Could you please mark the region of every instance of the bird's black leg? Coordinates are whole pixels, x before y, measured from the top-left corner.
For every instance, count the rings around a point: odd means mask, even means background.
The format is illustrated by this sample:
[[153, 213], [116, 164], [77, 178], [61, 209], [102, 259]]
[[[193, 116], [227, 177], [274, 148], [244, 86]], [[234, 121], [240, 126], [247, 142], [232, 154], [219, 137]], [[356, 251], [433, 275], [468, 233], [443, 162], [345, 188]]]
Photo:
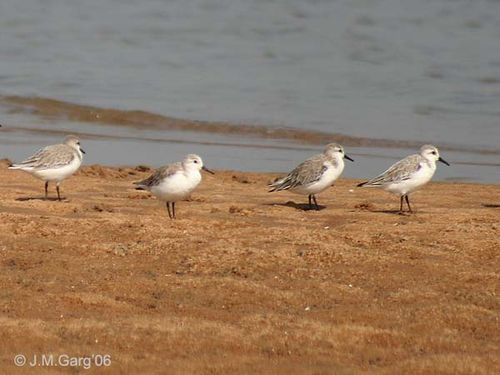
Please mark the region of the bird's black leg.
[[47, 180], [45, 183], [45, 199], [49, 198], [48, 197], [48, 187], [49, 183]]
[[313, 208], [312, 205], [312, 195], [311, 193], [308, 197], [309, 203], [309, 209], [311, 210]]
[[56, 185], [56, 189], [59, 202], [60, 200], [61, 202], [60, 190], [58, 182]]
[[403, 205], [404, 195], [400, 197], [400, 208], [399, 213], [402, 214], [403, 212]]
[[172, 219], [172, 217], [170, 207], [170, 201], [169, 203], [167, 200], [166, 205], [168, 212], [169, 218]]
[[172, 208], [173, 214], [173, 218], [176, 219], [175, 208], [175, 202], [172, 202]]
[[413, 212], [411, 208], [408, 195], [405, 195], [405, 199], [410, 213], [414, 213]]
[[315, 195], [312, 195], [313, 200], [315, 205], [316, 210], [319, 210], [319, 206], [316, 199]]

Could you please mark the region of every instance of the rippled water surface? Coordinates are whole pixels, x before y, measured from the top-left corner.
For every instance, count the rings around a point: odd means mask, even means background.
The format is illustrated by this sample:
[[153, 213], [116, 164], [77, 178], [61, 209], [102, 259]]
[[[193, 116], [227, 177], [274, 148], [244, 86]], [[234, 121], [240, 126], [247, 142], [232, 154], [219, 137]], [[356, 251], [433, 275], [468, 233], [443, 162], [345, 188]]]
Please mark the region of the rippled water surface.
[[[447, 157], [460, 162], [436, 177], [499, 182], [500, 104], [500, 1], [486, 0], [357, 0], [353, 1], [287, 0], [152, 1], [110, 0], [1, 0], [0, 5], [0, 95], [39, 96], [107, 108], [136, 109], [180, 118], [298, 128], [366, 137], [417, 141], [493, 151], [489, 156], [457, 152]], [[295, 150], [275, 148], [295, 142], [278, 140], [236, 139], [241, 143], [270, 143], [267, 151], [235, 146], [199, 145], [200, 140], [217, 138], [219, 143], [235, 144], [235, 138], [189, 133], [178, 135], [188, 143], [178, 144], [140, 142], [141, 136], [152, 136], [148, 131], [134, 131], [135, 140], [88, 140], [95, 152], [89, 155], [88, 161], [117, 164], [148, 162], [158, 164], [177, 158], [184, 153], [198, 150], [220, 168], [264, 170], [284, 170], [319, 147], [299, 147]], [[13, 111], [4, 104], [0, 108], [0, 121], [12, 128], [71, 129], [101, 134], [97, 125], [60, 120], [55, 123]], [[1, 155], [16, 159], [24, 156], [36, 146], [59, 138], [54, 135], [30, 135], [21, 129], [3, 134]], [[346, 175], [361, 177], [383, 168], [394, 159], [412, 151], [358, 148], [352, 152], [375, 156], [363, 158]], [[113, 135], [129, 136], [132, 130], [113, 127]], [[153, 136], [177, 139], [174, 133]], [[235, 157], [227, 159], [228, 149]]]

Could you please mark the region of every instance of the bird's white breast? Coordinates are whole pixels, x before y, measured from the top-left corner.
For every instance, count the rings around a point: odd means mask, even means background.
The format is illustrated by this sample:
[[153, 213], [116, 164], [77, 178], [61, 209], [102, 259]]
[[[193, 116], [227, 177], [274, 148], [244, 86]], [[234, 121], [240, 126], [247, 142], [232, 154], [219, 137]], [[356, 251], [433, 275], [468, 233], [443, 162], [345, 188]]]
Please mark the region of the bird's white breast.
[[172, 202], [183, 199], [190, 195], [194, 189], [198, 186], [202, 178], [199, 171], [193, 171], [188, 173], [184, 172], [179, 172], [165, 178], [157, 185], [152, 187], [150, 191], [161, 200], [169, 201]]
[[64, 166], [56, 168], [50, 168], [38, 170], [34, 169], [29, 170], [25, 170], [30, 173], [36, 177], [44, 181], [55, 181], [60, 182], [69, 177], [77, 171], [81, 165], [82, 160], [78, 157], [74, 157], [72, 161], [68, 164]]
[[310, 184], [292, 189], [292, 191], [301, 194], [306, 195], [313, 194], [317, 194], [323, 191], [333, 185], [333, 184], [338, 178], [342, 173], [344, 168], [344, 164], [343, 160], [339, 160], [336, 166], [329, 161], [325, 161], [323, 165], [327, 168], [319, 180]]
[[436, 167], [435, 163], [420, 162], [420, 167], [409, 179], [396, 183], [389, 184], [385, 189], [390, 192], [400, 195], [405, 195], [415, 191], [422, 187], [430, 181], [435, 173]]

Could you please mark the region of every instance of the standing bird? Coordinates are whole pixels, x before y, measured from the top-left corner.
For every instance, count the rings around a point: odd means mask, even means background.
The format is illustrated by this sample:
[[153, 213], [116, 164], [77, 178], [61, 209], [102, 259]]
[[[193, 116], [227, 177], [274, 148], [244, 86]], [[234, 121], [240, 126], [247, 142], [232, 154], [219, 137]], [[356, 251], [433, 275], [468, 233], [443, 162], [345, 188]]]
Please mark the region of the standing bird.
[[81, 148], [79, 139], [75, 136], [69, 135], [64, 140], [62, 144], [51, 145], [41, 149], [29, 158], [21, 163], [11, 165], [8, 169], [16, 169], [24, 171], [45, 182], [45, 197], [47, 200], [48, 194], [48, 186], [50, 181], [55, 181], [58, 199], [61, 202], [60, 190], [59, 186], [62, 181], [69, 177], [77, 171], [81, 165], [85, 151]]
[[180, 162], [173, 163], [158, 169], [149, 177], [139, 182], [134, 182], [137, 186], [136, 190], [145, 190], [149, 191], [159, 199], [166, 202], [166, 205], [170, 219], [176, 219], [175, 208], [175, 203], [188, 197], [200, 183], [202, 179], [200, 171], [204, 170], [214, 175], [214, 172], [205, 167], [200, 156], [193, 154], [189, 154]]
[[356, 185], [359, 187], [378, 187], [400, 196], [400, 208], [399, 212], [403, 214], [403, 199], [405, 199], [410, 213], [413, 212], [410, 205], [408, 195], [420, 188], [430, 181], [434, 174], [436, 169], [436, 161], [439, 161], [448, 166], [451, 165], [440, 157], [438, 149], [432, 145], [425, 145], [420, 148], [420, 153], [408, 156], [394, 164], [384, 172], [378, 176], [370, 180]]
[[344, 158], [354, 162], [354, 160], [344, 153], [344, 149], [340, 144], [332, 143], [326, 146], [323, 153], [315, 155], [306, 160], [300, 164], [286, 176], [278, 179], [269, 184], [269, 192], [288, 190], [301, 195], [308, 195], [309, 201], [309, 209], [313, 209], [312, 203], [314, 200], [315, 210], [319, 209], [315, 195], [323, 191], [332, 185], [342, 173], [344, 169]]

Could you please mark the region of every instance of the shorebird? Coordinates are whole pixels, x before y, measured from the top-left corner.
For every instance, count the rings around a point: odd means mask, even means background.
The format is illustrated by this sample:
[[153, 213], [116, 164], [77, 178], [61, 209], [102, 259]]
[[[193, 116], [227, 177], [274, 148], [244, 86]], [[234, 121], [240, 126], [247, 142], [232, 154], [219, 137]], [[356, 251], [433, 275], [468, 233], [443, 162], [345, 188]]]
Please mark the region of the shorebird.
[[277, 179], [269, 184], [269, 192], [289, 190], [295, 193], [308, 196], [309, 202], [309, 209], [313, 209], [313, 203], [317, 211], [319, 208], [315, 195], [323, 191], [332, 185], [342, 173], [344, 168], [344, 158], [354, 162], [352, 158], [346, 155], [342, 146], [335, 143], [331, 143], [326, 146], [323, 153], [315, 155], [307, 159], [290, 172], [287, 176]]
[[200, 171], [203, 170], [214, 175], [214, 172], [205, 167], [200, 156], [193, 154], [189, 154], [180, 162], [173, 163], [158, 169], [150, 176], [142, 181], [136, 182], [137, 190], [145, 190], [149, 191], [160, 200], [166, 202], [169, 218], [176, 219], [175, 208], [175, 203], [188, 197], [200, 183], [202, 179]]
[[64, 180], [69, 177], [77, 171], [81, 165], [85, 151], [81, 148], [79, 139], [75, 136], [70, 135], [65, 138], [63, 143], [54, 145], [46, 146], [24, 161], [20, 163], [11, 165], [9, 169], [21, 170], [26, 172], [41, 180], [45, 181], [45, 198], [48, 199], [48, 190], [49, 182], [55, 181], [58, 199], [61, 202], [60, 189], [60, 183]]
[[408, 156], [394, 164], [384, 172], [378, 176], [370, 180], [356, 185], [359, 187], [377, 187], [400, 196], [400, 208], [399, 212], [403, 214], [403, 200], [405, 199], [410, 213], [413, 212], [411, 208], [408, 195], [422, 187], [432, 179], [436, 169], [436, 161], [439, 161], [448, 166], [451, 165], [446, 161], [440, 157], [438, 149], [432, 145], [425, 145], [420, 148], [420, 153]]

